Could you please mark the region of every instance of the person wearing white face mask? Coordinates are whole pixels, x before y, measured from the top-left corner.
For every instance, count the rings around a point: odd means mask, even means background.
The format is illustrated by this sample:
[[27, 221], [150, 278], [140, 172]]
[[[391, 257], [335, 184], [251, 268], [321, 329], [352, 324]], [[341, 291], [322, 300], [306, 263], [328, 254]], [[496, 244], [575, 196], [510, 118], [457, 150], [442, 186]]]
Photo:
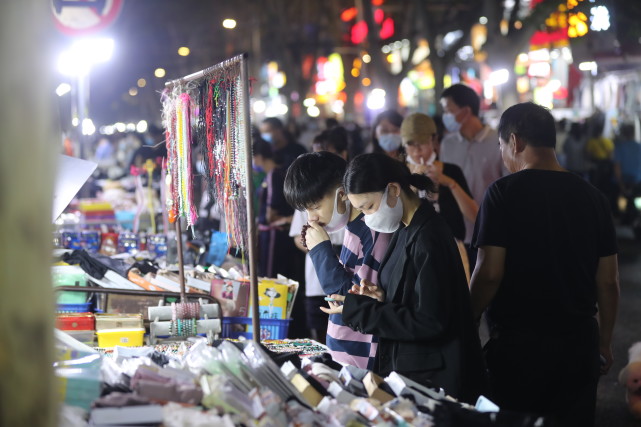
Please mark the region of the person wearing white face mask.
[[[461, 169], [457, 165], [436, 160], [436, 154], [434, 150], [434, 143], [436, 139], [437, 129], [435, 122], [427, 115], [420, 113], [415, 113], [406, 117], [401, 126], [401, 134], [404, 148], [407, 153], [407, 161], [409, 169], [414, 173], [426, 175], [437, 185], [437, 192], [427, 195], [427, 199], [432, 203], [436, 211], [440, 213], [450, 227], [457, 241], [469, 282], [470, 269], [474, 267], [469, 265], [467, 253], [463, 244], [466, 234], [466, 220], [473, 225], [478, 211], [478, 205], [471, 196], [466, 179]], [[421, 192], [419, 196], [424, 197]]]
[[461, 259], [451, 231], [429, 202], [418, 197], [410, 187], [433, 192], [433, 184], [425, 175], [411, 174], [405, 164], [378, 153], [357, 156], [349, 165], [343, 180], [343, 186], [353, 207], [365, 213], [365, 223], [373, 230], [394, 233], [387, 252], [381, 261], [378, 286], [365, 282], [363, 287], [354, 286], [346, 296], [332, 295], [336, 302], [330, 302], [330, 308], [322, 309], [328, 313], [341, 313], [346, 324], [355, 330], [373, 334], [380, 338], [374, 371], [383, 376], [395, 371], [417, 382], [442, 387], [446, 393], [464, 402], [472, 403], [488, 389], [477, 331], [472, 316], [468, 287]]
[[376, 118], [372, 126], [372, 152], [377, 152], [384, 153], [391, 157], [401, 161], [404, 160], [404, 154], [402, 148], [402, 142], [400, 134], [400, 127], [404, 117], [395, 110], [386, 110], [379, 114]]
[[[298, 249], [306, 254], [305, 259], [305, 313], [310, 331], [310, 338], [325, 344], [328, 326], [328, 317], [317, 308], [325, 303], [324, 298], [326, 294], [322, 287], [307, 248], [302, 241], [303, 230], [308, 228], [308, 215], [306, 210], [295, 210], [293, 215], [289, 234], [293, 239]], [[313, 152], [326, 151], [337, 155], [346, 161], [348, 156], [348, 138], [346, 130], [340, 126], [336, 126], [331, 129], [326, 130], [315, 136], [312, 145]], [[337, 203], [334, 203], [334, 215], [325, 228], [329, 233], [331, 244], [335, 254], [340, 255], [344, 238], [344, 224], [341, 224], [345, 211], [342, 205], [339, 213]], [[317, 178], [323, 179], [320, 175], [326, 171], [322, 171]], [[332, 213], [326, 213], [324, 218]], [[334, 226], [335, 222], [339, 226]]]
[[[472, 88], [463, 84], [454, 84], [443, 91], [440, 102], [443, 109], [442, 121], [448, 133], [441, 142], [440, 153], [440, 161], [455, 164], [461, 168], [469, 186], [472, 197], [477, 204], [481, 204], [485, 192], [491, 183], [506, 174], [498, 148], [498, 133], [489, 126], [483, 124], [479, 118], [480, 98]], [[474, 225], [474, 221], [466, 221], [466, 236], [464, 240], [469, 249]], [[475, 253], [469, 253], [473, 262]]]
[[[392, 235], [369, 230], [363, 219], [363, 214], [351, 207], [341, 183], [347, 164], [344, 159], [330, 152], [318, 152], [300, 156], [292, 163], [285, 178], [284, 195], [289, 204], [296, 209], [306, 211], [309, 223], [302, 233], [303, 243], [307, 248], [323, 292], [327, 295], [332, 294], [345, 295], [354, 286], [358, 286], [363, 279], [371, 283], [378, 283], [378, 267]], [[340, 314], [331, 314], [327, 326], [326, 344], [335, 360], [362, 368], [372, 369], [377, 347], [377, 339], [373, 335], [356, 332], [345, 325]], [[343, 246], [339, 257], [334, 253], [328, 232], [335, 232], [342, 229], [344, 233]], [[311, 308], [322, 314], [319, 308], [324, 302]]]

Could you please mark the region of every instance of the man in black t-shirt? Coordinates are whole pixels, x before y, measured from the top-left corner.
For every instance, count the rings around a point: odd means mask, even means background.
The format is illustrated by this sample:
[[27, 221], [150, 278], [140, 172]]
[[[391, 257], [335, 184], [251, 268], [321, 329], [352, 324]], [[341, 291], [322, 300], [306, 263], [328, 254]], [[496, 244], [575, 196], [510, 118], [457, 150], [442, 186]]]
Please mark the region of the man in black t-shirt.
[[522, 103], [509, 108], [502, 115], [499, 126], [499, 148], [505, 165], [512, 174], [495, 181], [487, 190], [477, 218], [473, 243], [480, 250], [471, 282], [472, 307], [477, 320], [486, 308], [492, 337], [484, 349], [495, 401], [502, 409], [538, 413], [552, 417], [564, 426], [593, 426], [599, 372], [606, 373], [612, 365], [611, 337], [617, 310], [619, 290], [615, 232], [607, 201], [594, 187], [560, 167], [555, 156], [555, 121], [548, 110], [533, 103]]

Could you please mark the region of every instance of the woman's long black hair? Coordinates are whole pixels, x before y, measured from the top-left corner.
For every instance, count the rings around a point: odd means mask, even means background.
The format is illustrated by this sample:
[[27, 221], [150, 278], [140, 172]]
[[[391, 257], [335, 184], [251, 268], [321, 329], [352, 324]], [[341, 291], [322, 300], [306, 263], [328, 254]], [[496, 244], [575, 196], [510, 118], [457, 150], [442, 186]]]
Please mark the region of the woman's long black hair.
[[381, 153], [370, 153], [357, 156], [349, 163], [343, 179], [343, 183], [345, 190], [348, 194], [360, 194], [372, 192], [380, 192], [384, 191], [388, 184], [394, 182], [398, 183], [405, 192], [409, 195], [413, 193], [411, 187], [430, 192], [434, 192], [436, 188], [434, 184], [427, 176], [418, 174], [412, 174], [406, 164]]

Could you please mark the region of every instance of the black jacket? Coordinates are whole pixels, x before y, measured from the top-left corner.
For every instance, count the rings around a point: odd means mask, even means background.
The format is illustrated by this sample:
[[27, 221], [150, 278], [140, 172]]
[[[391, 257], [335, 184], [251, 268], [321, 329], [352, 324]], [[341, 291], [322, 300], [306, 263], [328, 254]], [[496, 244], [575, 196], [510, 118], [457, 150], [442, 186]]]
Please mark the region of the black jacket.
[[379, 342], [375, 370], [383, 376], [395, 371], [419, 382], [430, 382], [445, 389], [446, 393], [468, 403], [474, 403], [479, 394], [487, 392], [485, 371], [481, 353], [478, 331], [472, 318], [468, 286], [459, 253], [452, 234], [442, 217], [437, 214], [428, 202], [423, 201], [408, 226], [395, 231], [379, 271], [379, 283], [386, 291], [385, 302], [378, 302], [370, 297], [348, 294], [344, 303], [343, 318], [345, 324], [356, 330], [378, 336]]

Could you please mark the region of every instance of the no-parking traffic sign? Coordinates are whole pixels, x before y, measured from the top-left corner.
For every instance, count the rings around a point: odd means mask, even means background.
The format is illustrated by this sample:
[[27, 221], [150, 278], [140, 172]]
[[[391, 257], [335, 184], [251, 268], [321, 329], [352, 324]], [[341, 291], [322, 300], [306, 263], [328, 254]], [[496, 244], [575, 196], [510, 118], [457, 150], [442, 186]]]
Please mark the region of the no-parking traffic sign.
[[68, 35], [74, 36], [91, 34], [99, 31], [107, 27], [113, 23], [118, 16], [123, 4], [123, 0], [51, 0], [52, 11], [57, 28], [62, 32]]

